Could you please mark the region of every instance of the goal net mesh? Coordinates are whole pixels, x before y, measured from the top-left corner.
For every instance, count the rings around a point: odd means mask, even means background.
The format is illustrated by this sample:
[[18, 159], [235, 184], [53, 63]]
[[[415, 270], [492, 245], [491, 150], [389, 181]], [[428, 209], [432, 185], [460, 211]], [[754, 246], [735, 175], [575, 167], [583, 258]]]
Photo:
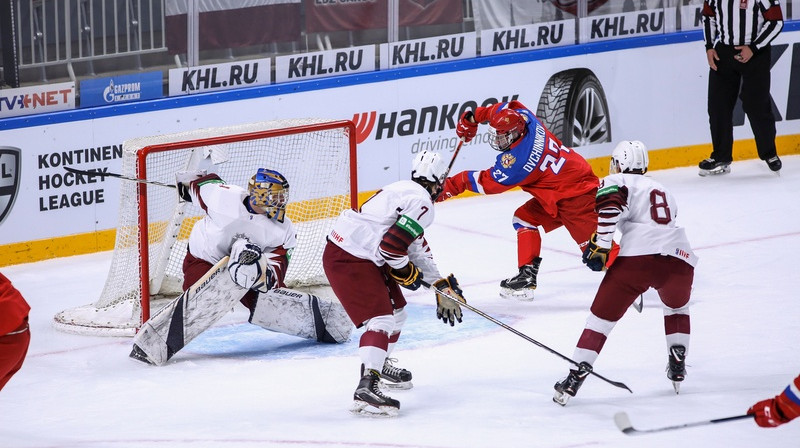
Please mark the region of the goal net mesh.
[[[298, 241], [286, 274], [286, 286], [299, 289], [327, 284], [321, 261], [326, 238], [334, 219], [342, 210], [356, 206], [356, 184], [351, 175], [355, 166], [355, 139], [351, 122], [310, 119], [299, 119], [256, 123], [231, 127], [202, 129], [183, 133], [131, 139], [123, 143], [122, 175], [174, 185], [176, 172], [202, 169], [216, 173], [227, 183], [246, 187], [248, 181], [258, 168], [275, 169], [285, 176], [290, 186], [290, 201], [286, 213], [295, 225]], [[182, 292], [182, 263], [187, 250], [188, 236], [193, 224], [205, 214], [196, 204], [180, 202], [175, 188], [121, 180], [121, 188], [116, 241], [108, 277], [99, 299], [91, 304], [61, 311], [54, 317], [56, 329], [73, 333], [116, 336], [132, 336], [142, 323], [143, 310], [175, 297]], [[147, 282], [141, 278], [142, 271], [149, 271]]]

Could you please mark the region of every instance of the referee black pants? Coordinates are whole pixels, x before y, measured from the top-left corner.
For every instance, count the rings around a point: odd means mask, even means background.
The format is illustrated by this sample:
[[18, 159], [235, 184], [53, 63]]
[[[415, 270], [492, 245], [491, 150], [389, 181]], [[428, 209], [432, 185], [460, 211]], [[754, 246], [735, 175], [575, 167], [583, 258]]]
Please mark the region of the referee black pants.
[[771, 62], [770, 45], [763, 48], [746, 63], [742, 63], [733, 58], [739, 53], [733, 46], [717, 45], [715, 48], [719, 57], [716, 71], [710, 69], [708, 89], [708, 111], [713, 149], [711, 157], [717, 161], [728, 162], [732, 161], [733, 136], [733, 113], [740, 90], [743, 109], [749, 120], [760, 159], [766, 160], [777, 155], [775, 143], [776, 131], [770, 92]]

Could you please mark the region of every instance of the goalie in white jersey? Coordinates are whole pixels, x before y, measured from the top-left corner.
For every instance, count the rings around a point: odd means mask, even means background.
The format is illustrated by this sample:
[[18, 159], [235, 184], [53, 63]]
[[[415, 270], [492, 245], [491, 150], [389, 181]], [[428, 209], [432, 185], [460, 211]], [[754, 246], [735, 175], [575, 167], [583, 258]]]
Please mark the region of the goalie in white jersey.
[[352, 413], [372, 416], [396, 416], [399, 409], [399, 402], [383, 393], [378, 385], [404, 389], [410, 388], [412, 375], [408, 370], [395, 367], [390, 357], [407, 317], [405, 309], [406, 301], [398, 285], [414, 290], [422, 286], [423, 280], [437, 290], [437, 317], [452, 325], [463, 318], [460, 307], [455, 301], [438, 294], [439, 290], [465, 303], [454, 274], [444, 278], [439, 272], [424, 236], [424, 229], [432, 224], [434, 217], [433, 201], [439, 194], [447, 171], [446, 164], [439, 153], [424, 151], [416, 156], [412, 163], [411, 180], [401, 180], [385, 186], [363, 204], [358, 211], [346, 210], [340, 215], [328, 237], [328, 241], [323, 256], [323, 265], [331, 286], [355, 325], [365, 328], [358, 347], [361, 360], [361, 378], [355, 392]]
[[184, 293], [149, 319], [135, 337], [131, 357], [155, 365], [162, 365], [195, 337], [227, 313], [238, 300], [250, 310], [249, 322], [269, 330], [320, 341], [336, 343], [348, 340], [353, 327], [339, 302], [286, 288], [284, 281], [291, 254], [296, 245], [295, 229], [286, 213], [289, 195], [289, 184], [285, 177], [275, 170], [260, 168], [249, 181], [247, 189], [225, 183], [217, 174], [201, 172], [184, 172], [177, 175], [179, 198], [197, 205], [207, 214], [194, 224], [189, 237], [187, 252], [183, 263]]
[[651, 287], [655, 289], [664, 305], [664, 328], [668, 352], [667, 377], [672, 381], [676, 394], [686, 374], [685, 363], [690, 337], [689, 301], [697, 258], [691, 248], [683, 228], [676, 225], [677, 205], [674, 198], [663, 185], [644, 175], [649, 164], [646, 146], [640, 141], [622, 141], [612, 152], [610, 175], [604, 178], [596, 195], [597, 229], [583, 255], [583, 261], [594, 271], [604, 270], [615, 232], [621, 231], [618, 256], [608, 269], [595, 296], [586, 325], [578, 341], [573, 358], [580, 365], [563, 380], [555, 384], [554, 401], [563, 406], [574, 396], [587, 376], [614, 326], [638, 297]]

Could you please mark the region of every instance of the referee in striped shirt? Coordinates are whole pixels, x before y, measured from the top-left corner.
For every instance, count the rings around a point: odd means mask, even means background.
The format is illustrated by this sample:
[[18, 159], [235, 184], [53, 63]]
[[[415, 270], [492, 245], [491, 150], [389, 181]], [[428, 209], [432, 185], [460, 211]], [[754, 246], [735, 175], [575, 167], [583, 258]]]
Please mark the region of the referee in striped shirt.
[[783, 14], [778, 0], [705, 0], [702, 9], [705, 45], [709, 67], [708, 110], [713, 150], [711, 156], [699, 163], [700, 175], [721, 174], [730, 172], [733, 142], [733, 110], [741, 88], [742, 105], [751, 125], [760, 159], [764, 160], [772, 171], [777, 172], [781, 169], [782, 163], [777, 155], [775, 142], [776, 130], [770, 93], [771, 43], [783, 29]]

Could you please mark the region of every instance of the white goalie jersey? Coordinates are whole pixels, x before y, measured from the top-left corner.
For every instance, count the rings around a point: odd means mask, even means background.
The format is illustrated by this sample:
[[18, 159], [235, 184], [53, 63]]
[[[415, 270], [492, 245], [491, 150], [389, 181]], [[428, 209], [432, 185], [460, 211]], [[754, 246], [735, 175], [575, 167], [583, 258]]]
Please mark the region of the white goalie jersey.
[[616, 229], [622, 234], [619, 243], [620, 249], [619, 256], [631, 256], [657, 254], [673, 256], [695, 266], [697, 262], [697, 257], [692, 250], [684, 229], [676, 224], [677, 210], [677, 202], [670, 192], [661, 184], [651, 178], [638, 174], [619, 173], [610, 175], [604, 178], [597, 193], [596, 206], [598, 213], [597, 237], [599, 246], [609, 248]]
[[388, 264], [394, 268], [401, 268], [410, 260], [419, 268], [425, 279], [440, 279], [441, 275], [433, 259], [432, 254], [423, 235], [416, 237], [408, 248], [408, 259], [387, 259], [380, 250], [381, 242], [394, 224], [405, 217], [410, 218], [423, 229], [430, 226], [434, 219], [434, 207], [428, 191], [414, 181], [402, 180], [386, 186], [366, 201], [361, 207], [359, 212], [347, 210], [342, 213], [334, 225], [329, 237], [330, 241], [352, 255], [364, 259], [370, 260], [378, 266]]
[[289, 251], [296, 246], [296, 233], [290, 220], [287, 216], [282, 223], [263, 215], [250, 213], [243, 203], [248, 194], [246, 190], [238, 186], [215, 182], [201, 184], [198, 190], [192, 189], [192, 202], [202, 207], [207, 215], [195, 224], [189, 238], [189, 251], [196, 257], [214, 264], [231, 253], [231, 246], [237, 236], [245, 236], [250, 242], [259, 246], [263, 251], [268, 252], [280, 247]]

